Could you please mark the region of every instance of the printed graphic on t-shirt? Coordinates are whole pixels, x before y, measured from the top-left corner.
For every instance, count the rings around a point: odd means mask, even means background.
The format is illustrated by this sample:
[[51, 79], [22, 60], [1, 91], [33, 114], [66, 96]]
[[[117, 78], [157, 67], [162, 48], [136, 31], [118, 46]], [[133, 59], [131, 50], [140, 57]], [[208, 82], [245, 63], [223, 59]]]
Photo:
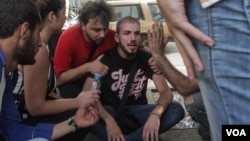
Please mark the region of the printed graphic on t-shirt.
[[[123, 74], [123, 69], [120, 69], [120, 70], [112, 72], [111, 77], [113, 80], [114, 81], [112, 85], [111, 86], [112, 91], [114, 92], [118, 92], [118, 96], [120, 100], [121, 99], [123, 95], [127, 82], [129, 74]], [[136, 75], [134, 81], [131, 85], [131, 89], [129, 95], [130, 97], [132, 94], [135, 100], [139, 98], [142, 94], [142, 92], [147, 80], [147, 78], [144, 71], [140, 69], [138, 69], [136, 73]]]

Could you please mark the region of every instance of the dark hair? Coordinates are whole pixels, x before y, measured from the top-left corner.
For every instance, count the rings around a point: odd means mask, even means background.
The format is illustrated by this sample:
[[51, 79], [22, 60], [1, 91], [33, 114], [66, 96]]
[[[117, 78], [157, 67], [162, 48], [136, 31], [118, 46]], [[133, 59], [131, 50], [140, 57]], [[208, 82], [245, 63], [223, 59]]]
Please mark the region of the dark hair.
[[119, 33], [120, 31], [121, 24], [125, 22], [134, 22], [139, 24], [140, 26], [140, 22], [135, 18], [131, 16], [127, 16], [123, 18], [118, 21], [116, 25], [116, 32]]
[[39, 9], [42, 20], [44, 21], [44, 20], [49, 13], [49, 12], [53, 11], [57, 16], [59, 12], [65, 5], [65, 0], [32, 0], [36, 5], [38, 8]]
[[35, 27], [37, 24], [41, 24], [41, 18], [36, 7], [32, 1], [28, 0], [1, 0], [0, 3], [0, 38], [6, 38], [12, 36], [14, 32], [21, 23], [28, 22], [29, 24], [29, 29], [32, 31], [34, 31]]
[[112, 7], [102, 0], [98, 0], [94, 1], [89, 1], [82, 5], [82, 7], [79, 13], [79, 15], [78, 19], [80, 23], [87, 24], [89, 21], [89, 19], [92, 19], [97, 17], [101, 19], [102, 24], [106, 26], [107, 28], [109, 25], [109, 23], [112, 19], [113, 15], [113, 11]]

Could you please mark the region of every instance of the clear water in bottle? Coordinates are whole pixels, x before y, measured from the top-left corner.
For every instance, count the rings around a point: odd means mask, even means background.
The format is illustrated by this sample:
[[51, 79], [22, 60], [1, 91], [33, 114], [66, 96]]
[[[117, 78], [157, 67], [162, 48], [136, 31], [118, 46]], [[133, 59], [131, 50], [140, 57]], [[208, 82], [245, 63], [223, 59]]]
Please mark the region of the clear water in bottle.
[[100, 79], [101, 77], [101, 75], [97, 73], [95, 73], [94, 76], [92, 83], [90, 85], [90, 90], [95, 90], [100, 89], [101, 85]]

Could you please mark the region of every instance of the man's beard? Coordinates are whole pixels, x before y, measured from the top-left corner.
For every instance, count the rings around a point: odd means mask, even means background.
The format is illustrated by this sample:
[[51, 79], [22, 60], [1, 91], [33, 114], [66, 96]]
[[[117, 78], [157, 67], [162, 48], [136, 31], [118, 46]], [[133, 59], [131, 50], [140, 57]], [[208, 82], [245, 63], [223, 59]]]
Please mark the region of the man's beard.
[[26, 53], [22, 51], [21, 51], [16, 55], [17, 61], [18, 59], [18, 64], [25, 65], [32, 65], [36, 62], [35, 61], [34, 57], [30, 57], [32, 56], [26, 52]]
[[33, 39], [29, 39], [26, 44], [23, 48], [19, 47], [16, 54], [15, 58], [18, 62], [18, 64], [25, 65], [30, 65], [34, 64], [36, 60], [35, 61], [35, 56], [37, 52], [33, 51], [35, 50], [35, 46], [33, 45], [31, 40]]
[[135, 52], [128, 52], [123, 44], [119, 43], [119, 47], [120, 46], [122, 51], [129, 57], [132, 57], [136, 55], [137, 51]]
[[104, 39], [103, 38], [98, 40], [94, 40], [86, 30], [85, 33], [86, 31], [86, 36], [90, 41], [92, 44], [97, 45], [101, 44], [102, 43]]

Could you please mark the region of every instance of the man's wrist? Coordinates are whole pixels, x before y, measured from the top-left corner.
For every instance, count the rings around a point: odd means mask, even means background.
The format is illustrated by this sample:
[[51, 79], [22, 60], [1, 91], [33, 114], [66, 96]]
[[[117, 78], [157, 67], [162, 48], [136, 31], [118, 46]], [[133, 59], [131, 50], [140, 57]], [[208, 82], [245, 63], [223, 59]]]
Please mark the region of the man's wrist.
[[161, 117], [161, 115], [154, 112], [150, 112], [150, 115], [154, 115], [159, 117], [160, 119]]
[[160, 58], [165, 57], [164, 53], [158, 53], [157, 51], [157, 53], [153, 51], [151, 52], [153, 53], [151, 53], [153, 57], [158, 58]]
[[158, 104], [157, 102], [156, 106], [161, 106], [163, 109], [164, 111], [166, 108], [167, 107], [163, 104]]
[[74, 116], [73, 116], [69, 118], [69, 123], [68, 124], [71, 128], [73, 133], [74, 132], [78, 129], [78, 128], [77, 124], [75, 120]]

